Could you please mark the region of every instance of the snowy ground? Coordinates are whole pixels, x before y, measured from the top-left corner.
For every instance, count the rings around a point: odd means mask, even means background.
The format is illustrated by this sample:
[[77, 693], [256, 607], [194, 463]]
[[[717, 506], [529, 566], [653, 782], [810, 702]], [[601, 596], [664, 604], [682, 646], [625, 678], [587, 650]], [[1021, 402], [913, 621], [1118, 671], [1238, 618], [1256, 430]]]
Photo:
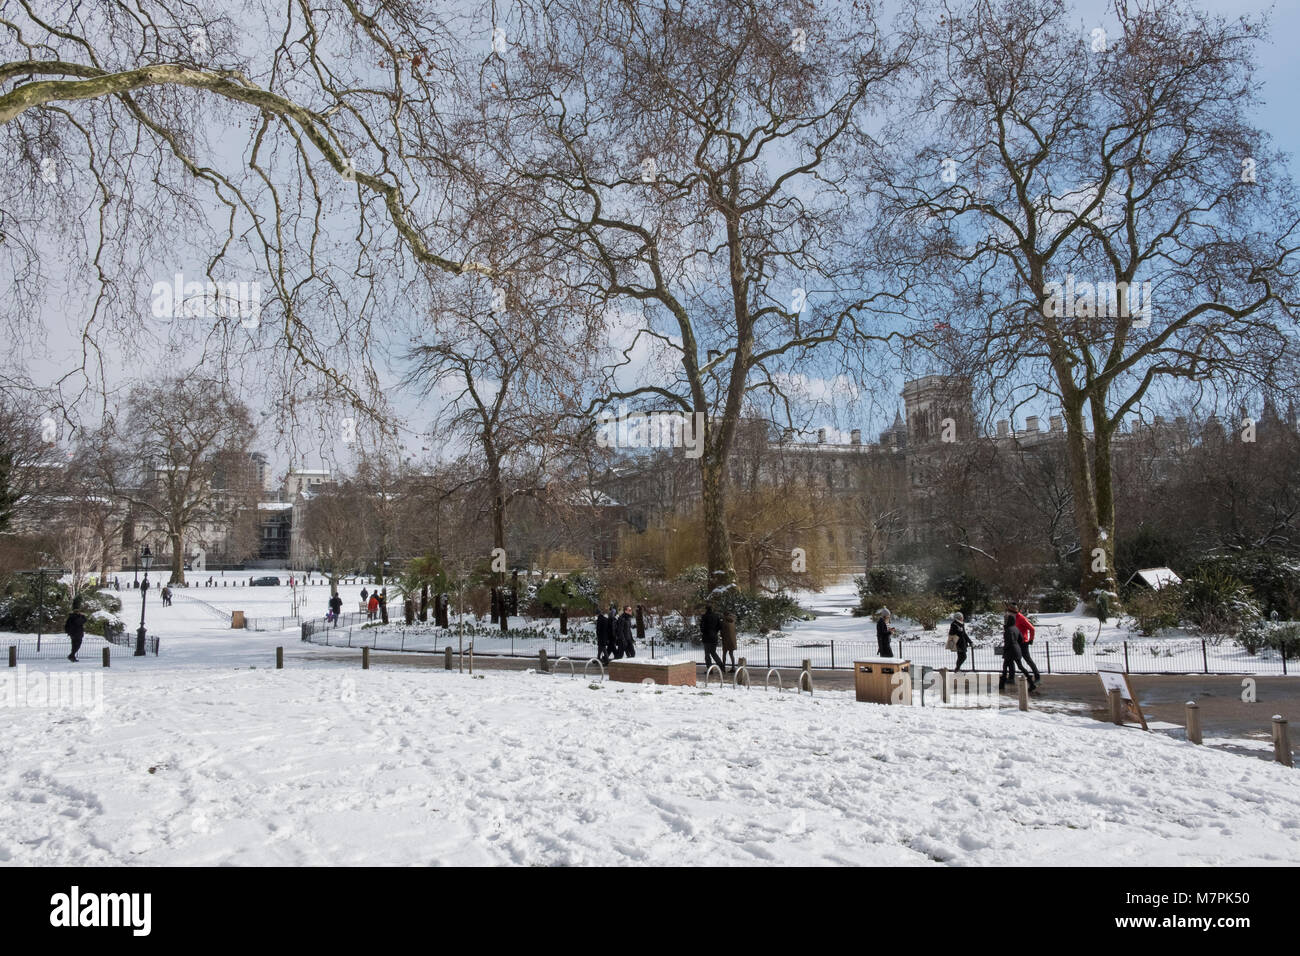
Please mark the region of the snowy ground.
[[[48, 696], [52, 678], [74, 673], [103, 684], [77, 707], [7, 706], [0, 746], [0, 864], [204, 864], [785, 863], [1300, 864], [1300, 802], [1295, 769], [1066, 714], [999, 710], [883, 707], [856, 703], [849, 694], [653, 688], [496, 670], [477, 677], [434, 669], [372, 668], [332, 660], [338, 653], [298, 642], [295, 633], [232, 632], [202, 601], [253, 613], [255, 594], [267, 615], [288, 613], [269, 588], [231, 594], [200, 588], [178, 593], [173, 608], [149, 607], [149, 627], [164, 638], [162, 656], [136, 659], [116, 647], [111, 669], [53, 659], [25, 662], [22, 675]], [[271, 669], [276, 644], [290, 654], [285, 671]], [[17, 671], [0, 670], [0, 693], [17, 679]]]

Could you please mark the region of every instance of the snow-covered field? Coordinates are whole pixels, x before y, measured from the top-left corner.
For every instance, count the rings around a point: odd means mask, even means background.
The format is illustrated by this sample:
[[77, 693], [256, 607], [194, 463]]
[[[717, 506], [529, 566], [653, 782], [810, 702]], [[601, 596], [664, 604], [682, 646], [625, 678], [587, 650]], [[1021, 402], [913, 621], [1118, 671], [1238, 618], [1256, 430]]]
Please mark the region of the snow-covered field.
[[[395, 864], [798, 863], [1300, 864], [1300, 806], [1295, 769], [1062, 713], [887, 707], [857, 703], [843, 691], [806, 694], [591, 683], [580, 678], [494, 671], [481, 675], [377, 665], [367, 672], [329, 650], [299, 643], [294, 633], [233, 632], [194, 598], [255, 613], [250, 599], [265, 594], [263, 614], [287, 613], [267, 588], [232, 594], [193, 588], [165, 610], [150, 604], [149, 627], [164, 638], [162, 656], [136, 659], [115, 648], [112, 669], [54, 659], [25, 662], [22, 674], [34, 686], [71, 672], [102, 681], [102, 693], [78, 707], [6, 706], [0, 760], [0, 864]], [[275, 645], [287, 647], [286, 670], [273, 670]], [[2, 689], [20, 672], [0, 670]]]

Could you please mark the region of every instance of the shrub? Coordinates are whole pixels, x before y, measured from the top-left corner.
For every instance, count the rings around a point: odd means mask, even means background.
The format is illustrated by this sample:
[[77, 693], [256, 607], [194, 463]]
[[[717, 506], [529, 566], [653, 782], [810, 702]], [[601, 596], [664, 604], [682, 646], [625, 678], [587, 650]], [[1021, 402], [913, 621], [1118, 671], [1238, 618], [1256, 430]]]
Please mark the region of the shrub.
[[924, 594], [895, 596], [891, 611], [895, 614], [919, 623], [925, 631], [934, 630], [939, 620], [946, 618], [955, 610], [952, 602], [937, 594], [922, 593]]
[[1101, 591], [1096, 591], [1094, 597], [1093, 606], [1095, 614], [1100, 623], [1105, 624], [1110, 616], [1111, 601], [1111, 597], [1107, 592]]
[[860, 596], [871, 594], [897, 595], [918, 594], [923, 592], [927, 585], [927, 576], [923, 569], [910, 565], [879, 565], [868, 570], [866, 574], [855, 579]]
[[1084, 654], [1086, 647], [1086, 635], [1081, 631], [1076, 631], [1072, 638], [1072, 647], [1074, 654], [1080, 656]]
[[1039, 613], [1068, 613], [1073, 611], [1078, 603], [1078, 595], [1071, 589], [1058, 587], [1047, 591], [1037, 602]]
[[1244, 627], [1237, 635], [1236, 642], [1252, 656], [1256, 655], [1261, 649], [1267, 648], [1275, 650], [1289, 658], [1300, 655], [1300, 622], [1279, 622], [1260, 620]]
[[1126, 603], [1126, 608], [1130, 617], [1127, 626], [1130, 631], [1136, 631], [1144, 636], [1150, 636], [1162, 629], [1176, 627], [1180, 624], [1183, 611], [1184, 597], [1180, 586], [1171, 585], [1157, 590], [1144, 589], [1134, 591]]
[[992, 595], [989, 586], [977, 577], [963, 572], [948, 577], [939, 582], [937, 591], [952, 604], [957, 607], [966, 618], [972, 618], [977, 614], [990, 610], [992, 606]]
[[666, 642], [685, 643], [699, 643], [703, 640], [698, 625], [698, 620], [692, 616], [684, 616], [679, 613], [673, 612], [665, 617], [660, 626], [660, 639]]
[[1244, 551], [1226, 555], [1204, 557], [1192, 570], [1192, 577], [1204, 571], [1213, 572], [1236, 579], [1248, 587], [1252, 596], [1261, 607], [1265, 617], [1275, 611], [1284, 619], [1300, 618], [1300, 562], [1273, 552]]
[[1208, 566], [1200, 569], [1183, 584], [1183, 613], [1186, 619], [1205, 633], [1224, 635], [1234, 634], [1262, 619], [1261, 609], [1254, 600], [1248, 587], [1238, 579], [1220, 568]]
[[[71, 611], [72, 596], [68, 587], [60, 582], [47, 580], [44, 587], [43, 608], [34, 579], [29, 586], [21, 580], [10, 583], [0, 601], [0, 630], [30, 633], [37, 630], [38, 620], [44, 633], [61, 632], [66, 617]], [[108, 591], [84, 590], [79, 595], [82, 601], [81, 611], [87, 618], [85, 628], [87, 633], [104, 635], [106, 626], [121, 630], [122, 622], [118, 616], [122, 608], [121, 600]]]
[[992, 638], [1000, 639], [1003, 633], [1003, 614], [995, 612], [986, 612], [978, 615], [968, 621], [967, 630], [969, 636], [976, 641], [981, 641]]

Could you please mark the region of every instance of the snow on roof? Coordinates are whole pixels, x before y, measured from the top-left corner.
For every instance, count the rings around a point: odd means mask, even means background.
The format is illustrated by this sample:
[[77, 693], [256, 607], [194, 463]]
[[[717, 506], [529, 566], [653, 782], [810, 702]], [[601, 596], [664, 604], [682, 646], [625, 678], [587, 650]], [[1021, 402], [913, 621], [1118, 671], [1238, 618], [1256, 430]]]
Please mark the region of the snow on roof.
[[1159, 590], [1165, 586], [1182, 583], [1181, 578], [1169, 568], [1165, 567], [1139, 569], [1133, 576], [1141, 580], [1154, 590]]
[[282, 511], [291, 510], [294, 505], [290, 502], [258, 502], [257, 506], [258, 510], [276, 511]]

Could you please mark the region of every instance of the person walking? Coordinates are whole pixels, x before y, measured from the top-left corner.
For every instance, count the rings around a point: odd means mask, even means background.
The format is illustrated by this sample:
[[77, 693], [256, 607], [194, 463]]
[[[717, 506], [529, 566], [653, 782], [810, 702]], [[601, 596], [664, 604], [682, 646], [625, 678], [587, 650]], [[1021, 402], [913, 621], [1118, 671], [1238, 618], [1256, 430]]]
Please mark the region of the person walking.
[[611, 617], [607, 615], [604, 609], [598, 608], [595, 623], [597, 650], [597, 656], [603, 665], [608, 663], [613, 652], [612, 644], [613, 640], [613, 622]]
[[1028, 681], [1030, 693], [1036, 690], [1036, 682], [1025, 666], [1021, 654], [1021, 644], [1014, 614], [1009, 612], [1004, 616], [1003, 658], [1002, 672], [999, 679], [999, 691], [1003, 691], [1009, 682], [1014, 682], [1017, 667]]
[[1007, 605], [1008, 613], [1014, 615], [1017, 632], [1020, 655], [1024, 663], [1032, 669], [1035, 682], [1041, 681], [1041, 675], [1030, 653], [1030, 647], [1035, 637], [1035, 627], [1019, 609], [1015, 603], [1011, 603]]
[[369, 597], [367, 608], [369, 621], [374, 621], [379, 608], [380, 603], [378, 594], [372, 592]]
[[634, 618], [632, 606], [625, 606], [615, 625], [615, 638], [616, 644], [620, 651], [616, 656], [631, 658], [635, 657], [635, 648], [633, 636], [633, 622]]
[[876, 625], [878, 648], [878, 655], [883, 658], [893, 658], [891, 642], [891, 637], [897, 631], [890, 623], [892, 616], [888, 608], [883, 608], [878, 612]]
[[369, 591], [364, 587], [363, 587], [360, 593], [361, 602], [364, 606], [367, 603], [369, 595]]
[[699, 624], [705, 655], [705, 662], [706, 670], [712, 664], [716, 664], [721, 672], [725, 672], [725, 662], [717, 655], [717, 646], [723, 627], [723, 622], [720, 616], [715, 612], [710, 604], [706, 604], [705, 609], [699, 620]]
[[724, 662], [729, 658], [732, 672], [736, 670], [736, 662], [735, 653], [737, 649], [737, 618], [734, 612], [728, 611], [723, 619], [722, 630], [722, 655]]
[[964, 615], [960, 612], [956, 612], [953, 616], [948, 639], [948, 650], [956, 652], [957, 656], [955, 672], [959, 672], [966, 659], [972, 644], [964, 625]]
[[77, 662], [77, 654], [84, 640], [86, 617], [81, 611], [81, 597], [73, 599], [71, 612], [65, 622], [65, 633], [69, 636], [71, 643], [71, 652], [68, 656], [68, 661]]
[[334, 591], [328, 603], [329, 608], [332, 615], [332, 623], [337, 625], [339, 621], [341, 609], [343, 602], [337, 591]]

